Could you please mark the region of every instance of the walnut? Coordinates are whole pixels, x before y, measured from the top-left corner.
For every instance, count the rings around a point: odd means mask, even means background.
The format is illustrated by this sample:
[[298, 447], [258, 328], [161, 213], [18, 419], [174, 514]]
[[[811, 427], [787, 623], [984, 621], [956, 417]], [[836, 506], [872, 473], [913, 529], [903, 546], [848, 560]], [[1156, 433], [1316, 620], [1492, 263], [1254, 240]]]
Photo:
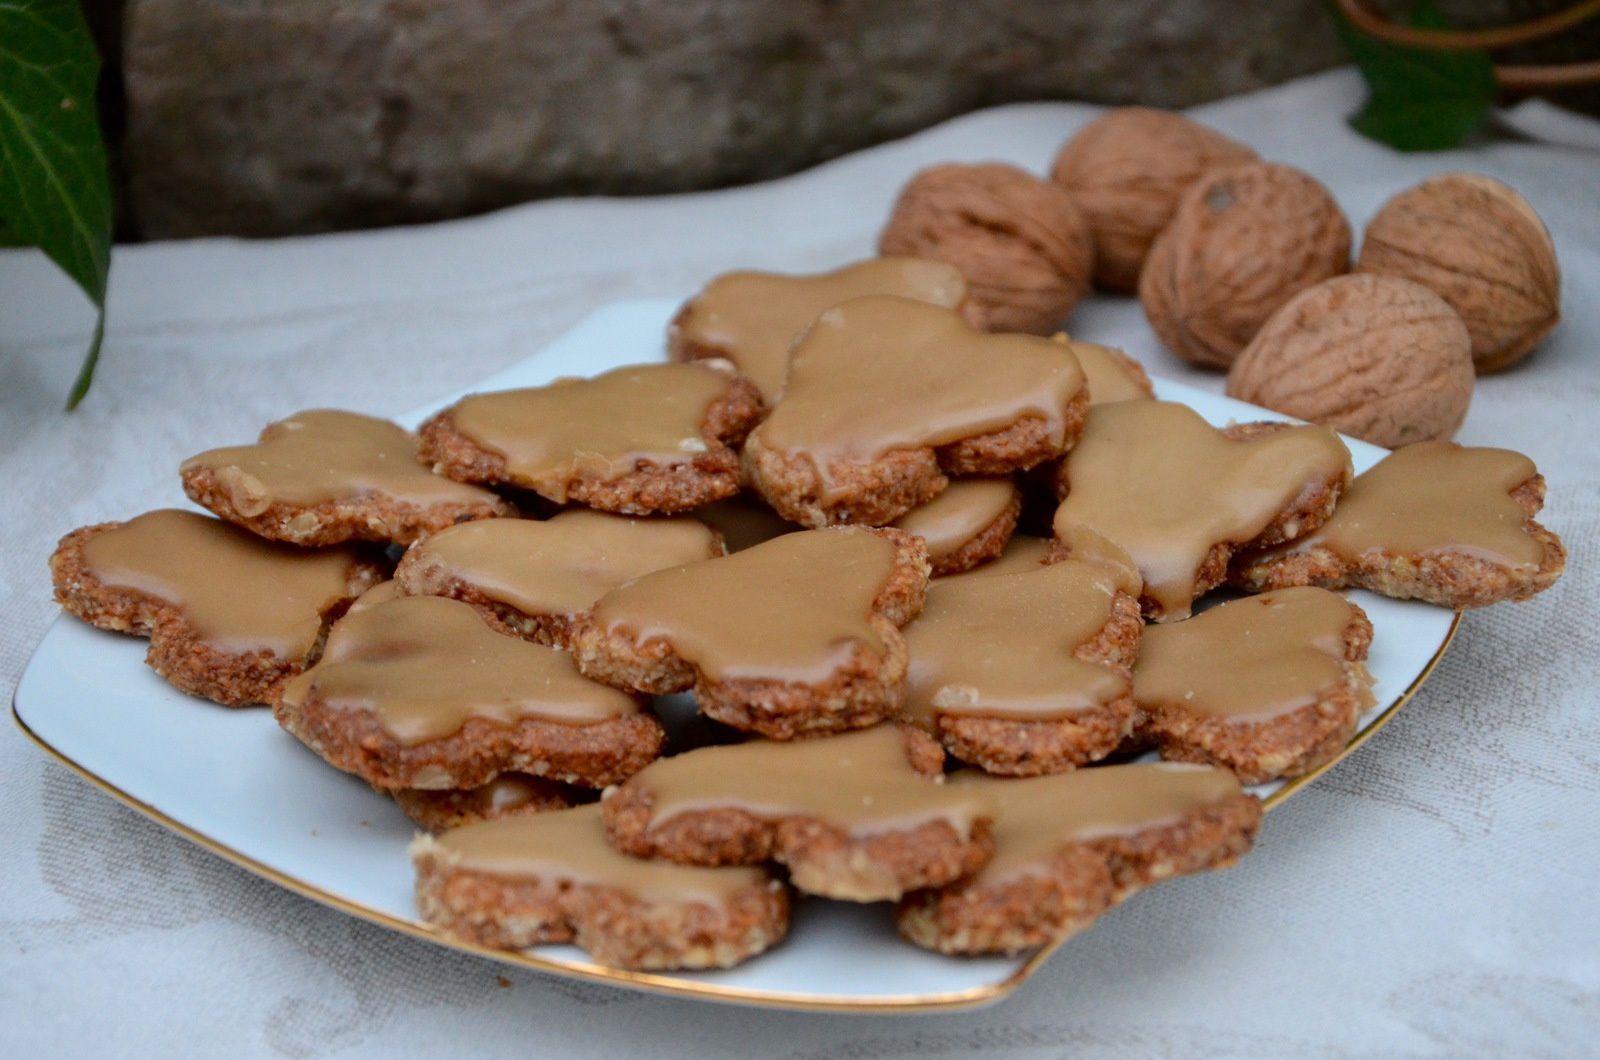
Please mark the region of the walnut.
[[1093, 263], [1093, 243], [1087, 224], [1066, 191], [1007, 164], [940, 164], [917, 173], [901, 192], [879, 241], [879, 253], [937, 259], [958, 267], [969, 283], [968, 318], [981, 330], [1024, 332], [1047, 335], [1056, 330], [1088, 289]]
[[1084, 127], [1062, 147], [1052, 167], [1051, 180], [1068, 190], [1091, 228], [1096, 248], [1095, 283], [1110, 290], [1133, 291], [1150, 246], [1172, 218], [1182, 194], [1207, 171], [1255, 159], [1254, 151], [1204, 126], [1170, 112], [1143, 107], [1123, 107], [1112, 110]]
[[1140, 277], [1139, 295], [1154, 331], [1175, 354], [1196, 365], [1226, 368], [1274, 311], [1303, 289], [1348, 270], [1351, 230], [1327, 188], [1305, 173], [1284, 165], [1253, 162], [1210, 172], [1186, 192], [1173, 219], [1154, 244]]
[[1551, 237], [1536, 213], [1517, 192], [1492, 178], [1471, 174], [1451, 174], [1429, 179], [1388, 201], [1367, 227], [1356, 270], [1404, 276], [1432, 288], [1457, 310], [1471, 335], [1474, 363], [1479, 374], [1497, 372], [1523, 359], [1559, 321], [1559, 269]]
[[1354, 274], [1330, 279], [1304, 291], [1276, 311], [1234, 363], [1227, 379], [1228, 395], [1324, 425], [1386, 447], [1451, 438], [1466, 416], [1475, 381], [1467, 327], [1450, 305], [1429, 288], [1397, 276]]

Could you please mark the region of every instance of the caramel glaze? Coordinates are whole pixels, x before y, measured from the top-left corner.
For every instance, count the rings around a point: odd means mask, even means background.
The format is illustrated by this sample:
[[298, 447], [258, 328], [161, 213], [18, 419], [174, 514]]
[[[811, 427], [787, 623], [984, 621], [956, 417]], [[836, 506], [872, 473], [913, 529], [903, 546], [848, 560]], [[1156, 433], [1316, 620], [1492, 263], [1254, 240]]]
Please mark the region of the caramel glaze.
[[1110, 620], [1115, 593], [1138, 594], [1138, 582], [1119, 570], [1099, 564], [1071, 560], [1027, 571], [980, 578], [939, 580], [930, 586], [923, 613], [904, 629], [911, 656], [906, 717], [917, 724], [931, 728], [936, 715], [987, 716], [1024, 720], [1053, 720], [1126, 697], [1130, 685], [1125, 671], [1075, 658], [1074, 651], [1097, 635]]
[[566, 614], [584, 611], [609, 590], [645, 573], [721, 554], [714, 534], [705, 524], [689, 518], [635, 518], [582, 509], [561, 512], [546, 521], [491, 519], [458, 524], [413, 546], [408, 560], [470, 585], [488, 599], [528, 614]]
[[1066, 539], [1089, 532], [1121, 547], [1142, 573], [1145, 595], [1158, 603], [1164, 619], [1186, 617], [1195, 594], [1197, 573], [1214, 545], [1248, 543], [1315, 487], [1348, 473], [1350, 456], [1336, 434], [1322, 427], [1296, 427], [1245, 440], [1229, 439], [1188, 407], [1170, 402], [1132, 401], [1092, 407], [1082, 437], [1063, 463], [1062, 477], [1068, 492], [1053, 521], [1057, 538]]
[[321, 409], [304, 411], [267, 426], [257, 444], [208, 450], [183, 462], [183, 471], [209, 467], [239, 513], [249, 518], [263, 513], [274, 503], [308, 504], [346, 500], [371, 495], [418, 505], [442, 503], [481, 504], [498, 500], [492, 492], [435, 475], [418, 461], [416, 438], [392, 422], [346, 411]]
[[1002, 883], [1020, 876], [1049, 872], [1054, 855], [1069, 844], [1118, 837], [1131, 837], [1152, 828], [1173, 824], [1189, 815], [1240, 796], [1240, 784], [1230, 771], [1209, 766], [1165, 762], [1159, 763], [1097, 766], [1057, 775], [1024, 779], [1001, 779], [969, 771], [951, 775], [947, 787], [981, 796], [994, 812], [995, 856], [969, 883], [975, 887]]
[[454, 406], [448, 415], [456, 430], [479, 446], [503, 457], [512, 480], [558, 502], [565, 502], [568, 482], [580, 473], [606, 481], [632, 471], [641, 460], [663, 468], [688, 463], [708, 448], [702, 432], [709, 408], [728, 390], [730, 374], [707, 363], [634, 365], [616, 369], [590, 379], [561, 380], [548, 386], [469, 395]]
[[451, 867], [496, 876], [537, 880], [548, 886], [583, 885], [614, 888], [642, 901], [719, 904], [743, 890], [764, 885], [769, 878], [763, 869], [750, 867], [698, 868], [636, 858], [617, 852], [607, 841], [598, 803], [570, 809], [477, 822], [444, 832], [435, 841]]
[[266, 651], [284, 659], [303, 658], [312, 652], [322, 631], [324, 616], [348, 598], [350, 576], [361, 554], [345, 548], [312, 550], [270, 542], [216, 519], [181, 510], [167, 509], [149, 512], [89, 539], [82, 548], [86, 571], [105, 587], [137, 591], [179, 609], [198, 638], [227, 653]]
[[674, 326], [673, 343], [686, 349], [728, 358], [756, 384], [769, 405], [781, 397], [788, 372], [790, 350], [799, 334], [824, 310], [855, 297], [869, 295], [894, 295], [953, 309], [962, 304], [968, 290], [960, 271], [948, 264], [916, 258], [886, 257], [855, 263], [830, 272], [811, 275], [788, 275], [751, 271], [730, 272], [716, 278], [684, 308]]
[[970, 836], [975, 821], [987, 816], [986, 802], [977, 791], [954, 791], [940, 781], [918, 774], [907, 760], [903, 734], [890, 724], [847, 734], [781, 743], [762, 740], [696, 750], [653, 762], [628, 782], [651, 794], [651, 827], [659, 826], [683, 813], [735, 808], [765, 819], [804, 817], [822, 820], [856, 837], [911, 829], [931, 821], [944, 820], [963, 838]]
[[596, 724], [640, 710], [634, 697], [582, 677], [568, 654], [493, 631], [471, 606], [443, 597], [404, 597], [350, 614], [334, 625], [320, 663], [290, 681], [282, 693], [285, 704], [296, 708], [313, 696], [332, 708], [370, 712], [386, 732], [403, 745], [411, 746], [457, 733], [469, 719], [482, 719], [508, 726], [529, 718], [575, 725]]
[[1373, 552], [1413, 557], [1459, 552], [1515, 570], [1536, 571], [1544, 560], [1544, 546], [1525, 531], [1526, 511], [1510, 494], [1538, 473], [1531, 459], [1506, 449], [1466, 447], [1446, 442], [1423, 442], [1399, 449], [1356, 478], [1327, 523], [1309, 535], [1266, 554], [1275, 556], [1323, 548], [1352, 563]]
[[874, 602], [894, 572], [898, 552], [890, 541], [869, 531], [854, 529], [805, 531], [779, 537], [734, 555], [662, 570], [640, 577], [601, 598], [594, 610], [595, 622], [608, 634], [623, 635], [640, 644], [663, 640], [712, 680], [768, 679], [816, 685], [829, 679], [860, 647], [881, 655], [885, 647], [870, 621]]
[[983, 334], [972, 329], [957, 312], [901, 298], [874, 296], [854, 299], [823, 312], [796, 343], [784, 398], [753, 434], [769, 449], [805, 454], [817, 469], [823, 501], [838, 500], [847, 490], [834, 468], [875, 461], [891, 451], [937, 447], [1009, 428], [1030, 417], [1044, 421], [1050, 440], [1065, 445], [1067, 410], [1085, 383], [1078, 361], [1058, 344], [1035, 336]]
[[1063, 344], [1075, 355], [1086, 378], [1091, 406], [1129, 400], [1148, 399], [1152, 396], [1147, 378], [1135, 368], [1121, 351], [1096, 343], [1070, 339], [1061, 333], [1052, 338]]
[[1146, 629], [1134, 671], [1135, 703], [1150, 710], [1170, 703], [1202, 715], [1221, 718], [1268, 719], [1311, 705], [1344, 679], [1345, 632], [1352, 619], [1352, 607], [1344, 597], [1324, 589], [1300, 587], [1278, 590], [1221, 604], [1185, 621]]
[[1010, 478], [976, 479], [957, 480], [935, 499], [910, 511], [890, 525], [924, 539], [931, 559], [936, 561], [957, 551], [1000, 518], [1019, 497], [1019, 490]]

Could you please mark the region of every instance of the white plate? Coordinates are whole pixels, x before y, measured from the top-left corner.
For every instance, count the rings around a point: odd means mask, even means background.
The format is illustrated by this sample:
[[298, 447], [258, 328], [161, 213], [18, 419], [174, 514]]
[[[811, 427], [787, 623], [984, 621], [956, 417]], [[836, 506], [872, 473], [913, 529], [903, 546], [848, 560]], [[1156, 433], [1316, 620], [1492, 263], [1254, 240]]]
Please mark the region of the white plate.
[[[574, 946], [548, 946], [517, 955], [487, 950], [444, 939], [414, 917], [411, 865], [404, 851], [414, 828], [392, 803], [352, 777], [336, 772], [279, 729], [265, 709], [227, 710], [179, 693], [143, 664], [144, 640], [103, 632], [64, 615], [48, 631], [20, 680], [12, 710], [20, 727], [46, 750], [126, 804], [249, 870], [345, 912], [449, 946], [562, 975], [712, 1000], [856, 1011], [923, 1011], [986, 1003], [1006, 995], [1049, 956], [1048, 951], [1023, 958], [950, 958], [929, 953], [897, 940], [887, 905], [860, 906], [809, 899], [799, 904], [790, 938], [779, 948], [729, 971], [647, 975], [595, 966]], [[563, 375], [590, 375], [622, 364], [661, 359], [664, 328], [677, 302], [643, 301], [617, 304], [592, 315], [540, 353], [471, 388], [481, 390], [542, 384]], [[1363, 592], [1354, 594], [1373, 621], [1375, 634], [1370, 662], [1377, 702], [1349, 747], [1365, 739], [1412, 694], [1441, 656], [1455, 629], [1456, 615], [1427, 605], [1392, 601]], [[1157, 395], [1189, 404], [1214, 424], [1282, 416], [1174, 383], [1156, 380]], [[1347, 439], [1358, 473], [1384, 455], [1377, 447]], [[1308, 780], [1259, 787], [1270, 808]], [[408, 417], [412, 426], [434, 410], [429, 407]]]

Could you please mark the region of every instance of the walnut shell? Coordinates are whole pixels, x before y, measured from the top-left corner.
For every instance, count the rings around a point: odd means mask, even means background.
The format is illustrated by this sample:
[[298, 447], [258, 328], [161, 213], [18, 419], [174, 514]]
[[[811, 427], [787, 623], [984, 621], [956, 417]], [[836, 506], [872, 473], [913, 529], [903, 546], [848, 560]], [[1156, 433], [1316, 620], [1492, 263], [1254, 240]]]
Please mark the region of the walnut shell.
[[1135, 291], [1139, 274], [1152, 243], [1171, 220], [1183, 193], [1210, 169], [1243, 163], [1257, 157], [1251, 149], [1176, 113], [1132, 105], [1114, 109], [1087, 125], [1063, 145], [1052, 166], [1051, 180], [1067, 189], [1090, 226], [1096, 247], [1095, 283], [1104, 288], [1119, 291]]
[[1307, 174], [1285, 165], [1253, 162], [1209, 172], [1186, 192], [1173, 219], [1154, 244], [1140, 277], [1139, 294], [1148, 320], [1162, 341], [1182, 359], [1201, 366], [1227, 368], [1270, 315], [1300, 291], [1349, 269], [1351, 228], [1326, 188]]
[[1453, 308], [1429, 288], [1397, 276], [1354, 274], [1330, 279], [1304, 291], [1276, 311], [1234, 363], [1227, 379], [1227, 394], [1391, 448], [1426, 440], [1449, 440], [1465, 418], [1475, 382], [1467, 328]]
[[1457, 310], [1471, 335], [1474, 362], [1479, 373], [1494, 373], [1522, 360], [1559, 320], [1559, 268], [1552, 240], [1542, 221], [1522, 196], [1508, 186], [1485, 176], [1461, 173], [1432, 178], [1391, 198], [1367, 226], [1356, 268], [1360, 271], [1404, 276], [1432, 288]]
[[879, 241], [880, 254], [931, 258], [957, 266], [969, 283], [968, 319], [979, 329], [1048, 335], [1057, 329], [1088, 289], [1094, 250], [1088, 226], [1066, 191], [1010, 165], [991, 164], [940, 164], [917, 173], [901, 192]]

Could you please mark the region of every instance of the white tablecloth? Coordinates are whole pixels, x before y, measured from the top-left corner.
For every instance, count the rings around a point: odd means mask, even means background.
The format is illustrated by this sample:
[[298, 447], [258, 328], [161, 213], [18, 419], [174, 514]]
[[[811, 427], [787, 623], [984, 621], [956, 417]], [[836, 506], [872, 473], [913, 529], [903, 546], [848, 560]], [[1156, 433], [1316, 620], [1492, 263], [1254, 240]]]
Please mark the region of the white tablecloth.
[[[1105, 918], [1004, 1005], [961, 1015], [874, 1018], [763, 1012], [656, 998], [520, 973], [385, 932], [284, 892], [149, 824], [43, 757], [8, 725], [0, 733], [0, 1055], [277, 1054], [295, 1057], [506, 1051], [565, 1057], [685, 1054], [886, 1057], [941, 1055], [1594, 1055], [1600, 1044], [1600, 722], [1596, 706], [1600, 389], [1600, 154], [1504, 140], [1453, 153], [1404, 157], [1357, 138], [1342, 122], [1362, 92], [1353, 74], [1342, 71], [1200, 109], [1205, 121], [1326, 181], [1359, 226], [1388, 195], [1430, 173], [1470, 167], [1518, 186], [1551, 225], [1565, 271], [1565, 323], [1530, 364], [1481, 383], [1460, 440], [1527, 451], [1550, 479], [1546, 522], [1565, 536], [1574, 560], [1561, 584], [1532, 603], [1471, 614], [1430, 685], [1378, 738], [1268, 820], [1256, 851], [1235, 870], [1161, 887]], [[923, 163], [1002, 158], [1042, 171], [1058, 143], [1096, 112], [1086, 105], [1042, 104], [992, 109], [769, 185], [669, 198], [546, 202], [460, 223], [277, 242], [201, 241], [117, 249], [103, 370], [79, 413], [60, 413], [88, 320], [71, 288], [28, 252], [0, 252], [0, 681], [8, 692], [55, 610], [44, 559], [62, 531], [181, 500], [174, 468], [190, 452], [250, 436], [267, 420], [312, 404], [395, 413], [522, 358], [595, 307], [620, 297], [681, 294], [730, 266], [812, 269], [865, 255], [899, 185]], [[1220, 378], [1186, 371], [1156, 345], [1133, 303], [1104, 299], [1079, 310], [1072, 332], [1124, 345], [1153, 371], [1220, 390]]]

